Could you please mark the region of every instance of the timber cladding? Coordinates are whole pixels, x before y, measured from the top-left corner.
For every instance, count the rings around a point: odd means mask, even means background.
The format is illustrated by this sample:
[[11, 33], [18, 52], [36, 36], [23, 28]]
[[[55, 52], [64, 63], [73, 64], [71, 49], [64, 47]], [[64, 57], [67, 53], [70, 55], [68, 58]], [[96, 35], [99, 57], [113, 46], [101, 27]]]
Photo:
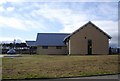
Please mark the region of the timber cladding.
[[47, 48], [43, 48], [45, 47], [43, 46], [37, 46], [37, 54], [67, 54], [68, 52], [67, 51], [67, 47], [65, 46], [45, 46]]
[[109, 52], [109, 40], [107, 36], [105, 35], [95, 27], [93, 25], [89, 24], [85, 27], [84, 27], [76, 32], [70, 37], [69, 42], [70, 49], [69, 50], [70, 54], [88, 54], [89, 49], [88, 46], [88, 41], [91, 40], [91, 48], [90, 46], [91, 50], [91, 54], [108, 54]]

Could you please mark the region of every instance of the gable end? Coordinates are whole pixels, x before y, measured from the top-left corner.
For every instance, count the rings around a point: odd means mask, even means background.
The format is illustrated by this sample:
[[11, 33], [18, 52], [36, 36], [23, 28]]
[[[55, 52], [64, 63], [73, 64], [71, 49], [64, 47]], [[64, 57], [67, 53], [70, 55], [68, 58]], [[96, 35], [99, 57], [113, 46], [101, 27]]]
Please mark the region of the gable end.
[[64, 42], [67, 42], [73, 34], [77, 33], [78, 32], [84, 28], [84, 27], [88, 27], [86, 26], [90, 24], [101, 32], [109, 38], [107, 39], [111, 39], [113, 37], [110, 36], [98, 27], [95, 25], [90, 21], [84, 25], [72, 33], [68, 36], [64, 38]]

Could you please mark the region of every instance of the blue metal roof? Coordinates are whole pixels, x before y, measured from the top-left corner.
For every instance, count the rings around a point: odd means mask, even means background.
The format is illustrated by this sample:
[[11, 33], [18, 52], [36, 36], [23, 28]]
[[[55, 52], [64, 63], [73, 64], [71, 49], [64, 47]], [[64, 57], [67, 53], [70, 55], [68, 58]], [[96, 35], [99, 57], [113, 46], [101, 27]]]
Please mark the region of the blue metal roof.
[[64, 33], [39, 33], [37, 34], [36, 45], [47, 46], [65, 46], [64, 42], [63, 41], [65, 37], [69, 35], [70, 34]]
[[36, 46], [36, 41], [26, 41], [27, 46]]

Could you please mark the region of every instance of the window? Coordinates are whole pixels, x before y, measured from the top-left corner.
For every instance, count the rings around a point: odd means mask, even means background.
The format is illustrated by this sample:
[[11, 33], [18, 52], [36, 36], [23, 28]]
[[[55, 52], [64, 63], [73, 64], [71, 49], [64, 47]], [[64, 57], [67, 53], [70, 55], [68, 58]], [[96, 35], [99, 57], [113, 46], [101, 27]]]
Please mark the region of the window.
[[48, 49], [48, 46], [42, 46], [43, 49]]
[[56, 49], [62, 49], [62, 47], [60, 46], [56, 46]]

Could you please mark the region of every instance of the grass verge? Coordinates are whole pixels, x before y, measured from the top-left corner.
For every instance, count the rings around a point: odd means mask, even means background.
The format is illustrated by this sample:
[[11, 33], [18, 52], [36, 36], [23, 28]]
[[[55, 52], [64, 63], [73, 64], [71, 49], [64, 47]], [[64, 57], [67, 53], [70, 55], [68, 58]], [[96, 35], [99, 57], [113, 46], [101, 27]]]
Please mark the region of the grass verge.
[[118, 63], [118, 55], [103, 55], [85, 56], [59, 56], [41, 55], [23, 55], [22, 57], [8, 58], [3, 58], [2, 61], [3, 66], [2, 67], [2, 78], [5, 79], [17, 79], [34, 78], [53, 78], [66, 77], [81, 76], [96, 75], [107, 74], [111, 74], [118, 73], [118, 64], [120, 65], [120, 62]]

